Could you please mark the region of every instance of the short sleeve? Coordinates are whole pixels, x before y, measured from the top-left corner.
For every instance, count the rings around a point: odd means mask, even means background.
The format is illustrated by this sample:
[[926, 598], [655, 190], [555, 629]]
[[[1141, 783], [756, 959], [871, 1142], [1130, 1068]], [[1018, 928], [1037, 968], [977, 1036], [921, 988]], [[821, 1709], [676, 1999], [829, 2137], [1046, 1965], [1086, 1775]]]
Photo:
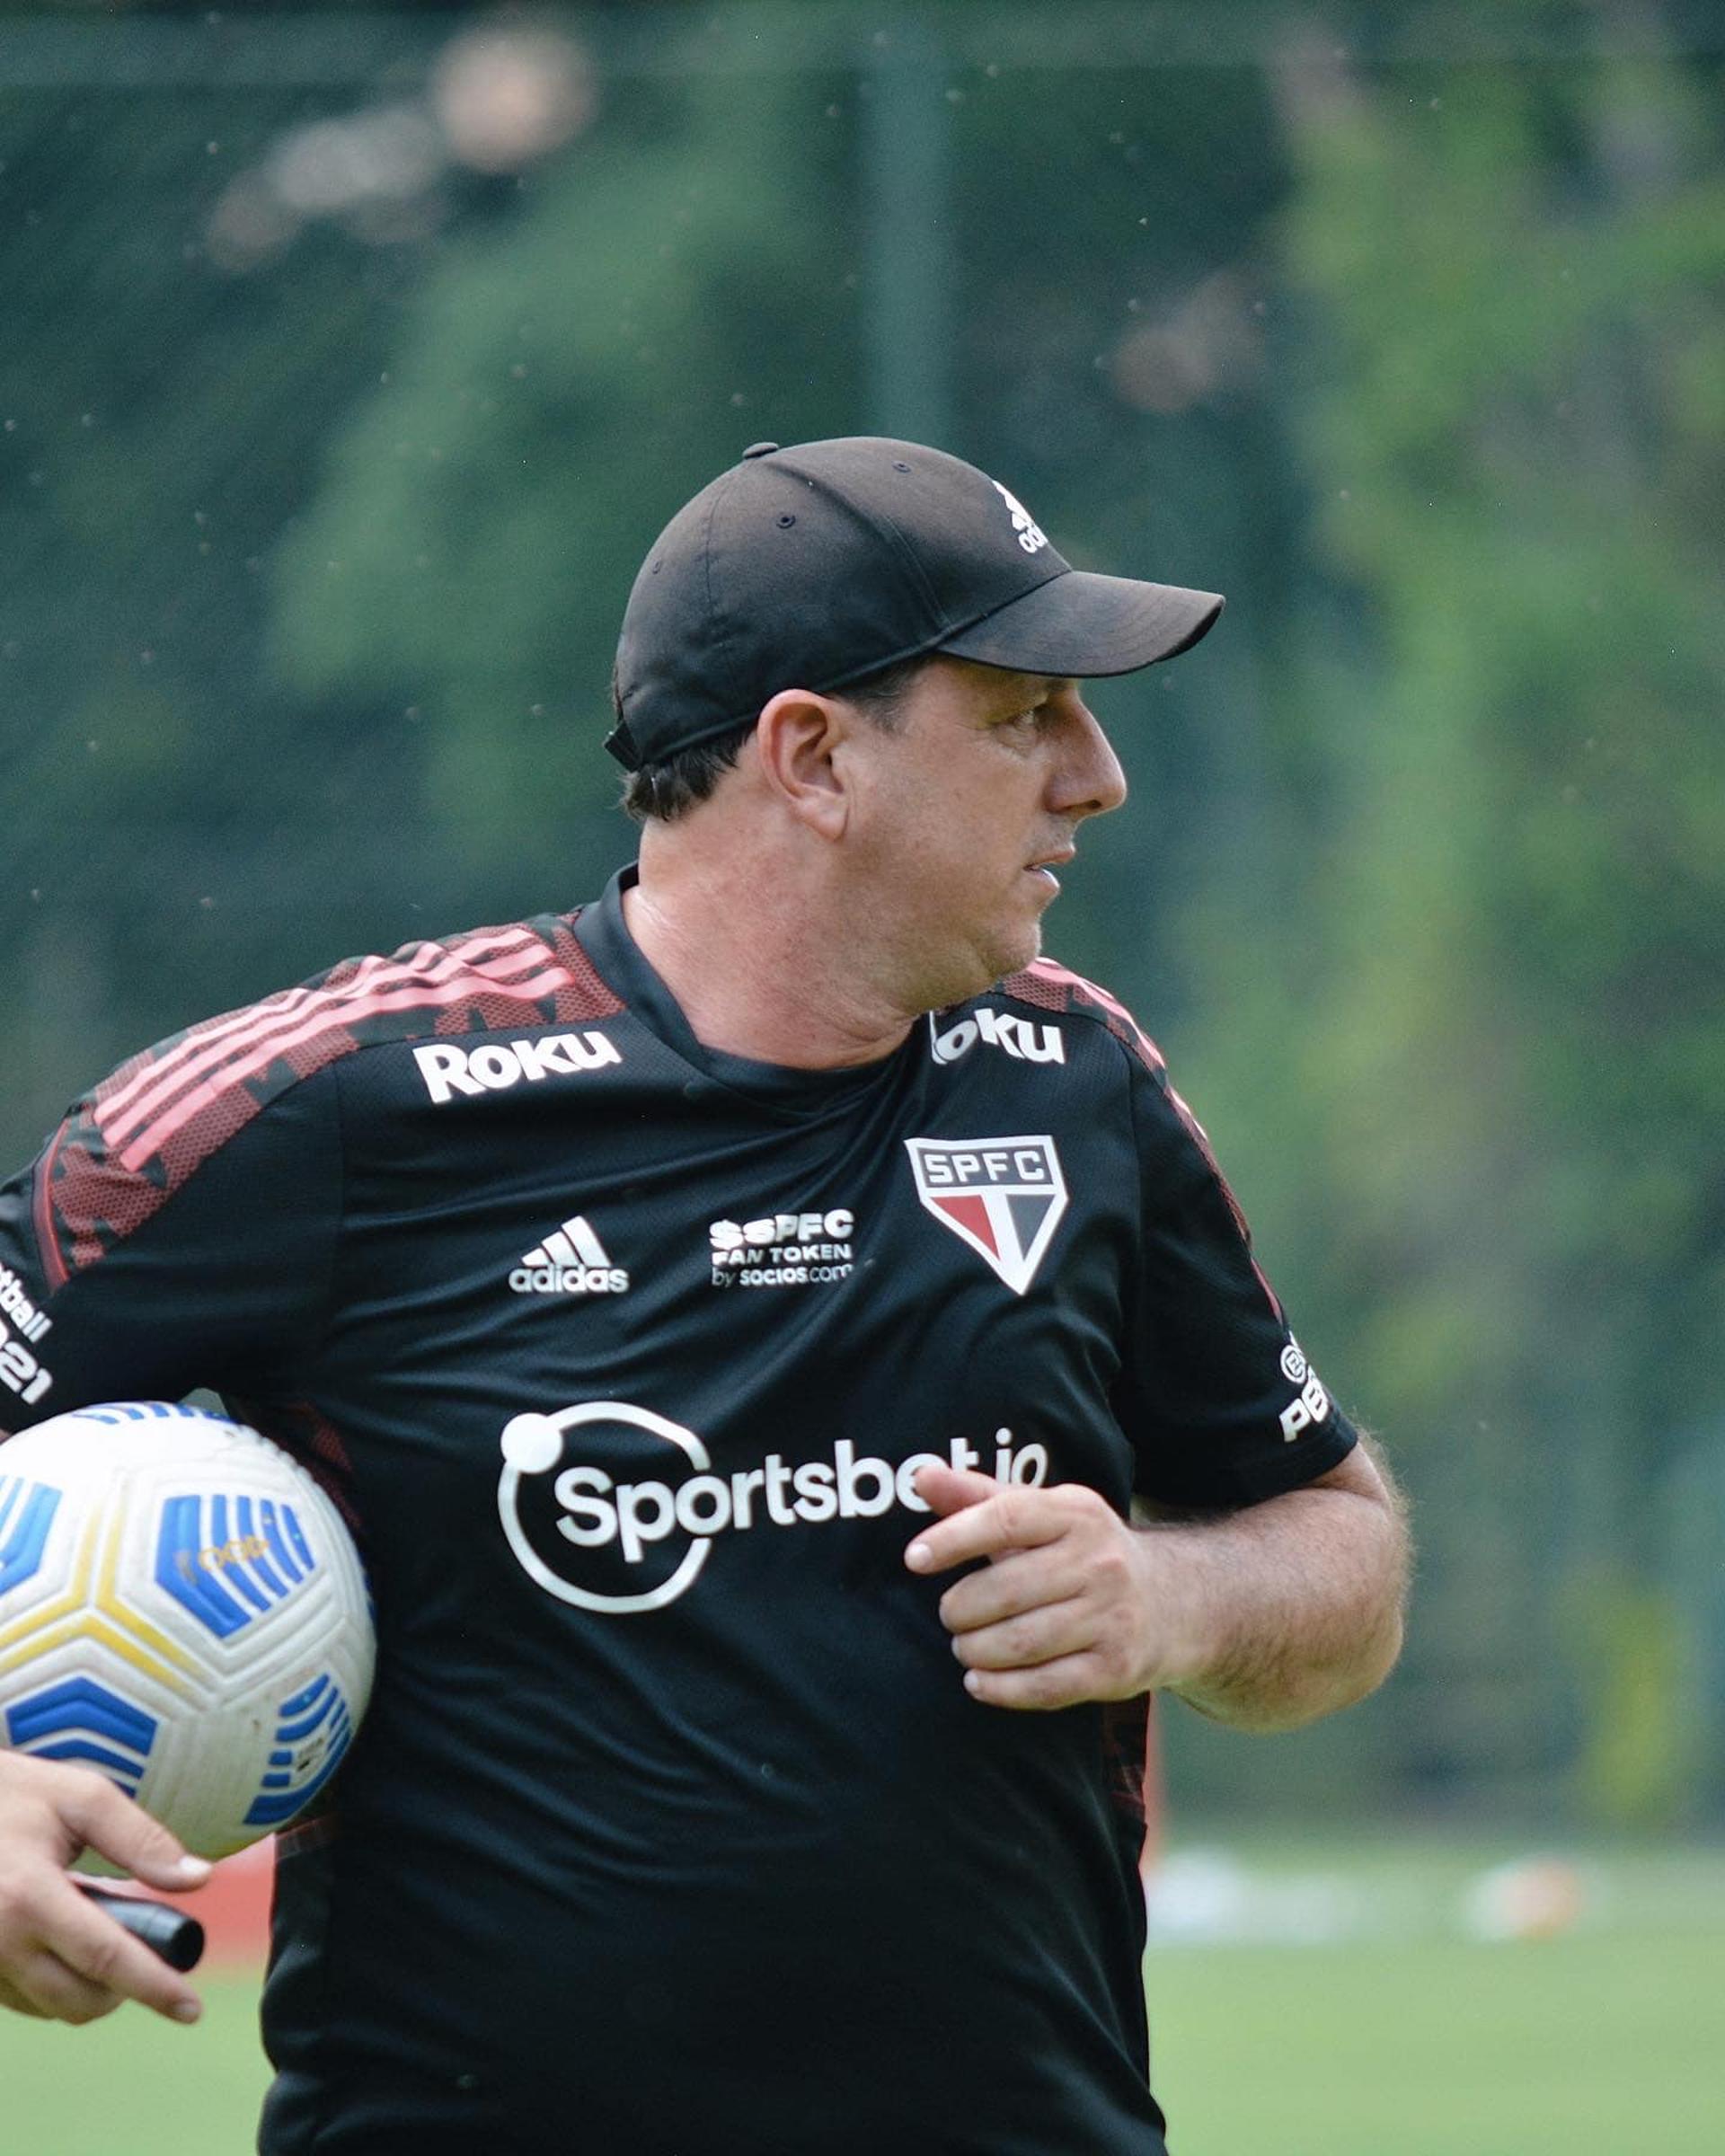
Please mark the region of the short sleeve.
[[1255, 1262], [1246, 1224], [1199, 1127], [1146, 1043], [1142, 1056], [1128, 1047], [1140, 1182], [1139, 1262], [1122, 1374], [1115, 1388], [1115, 1412], [1134, 1449], [1138, 1494], [1173, 1507], [1230, 1507], [1253, 1503], [1309, 1481], [1345, 1457], [1357, 1437], [1293, 1337], [1280, 1303]]
[[174, 1125], [128, 1118], [128, 1089], [161, 1052], [150, 1051], [75, 1104], [34, 1163], [0, 1188], [0, 1431], [13, 1432], [70, 1409], [111, 1399], [179, 1399], [200, 1385], [222, 1392], [272, 1389], [323, 1327], [340, 1215], [340, 1134], [332, 1070], [259, 1095], [243, 1090], [217, 1096]]

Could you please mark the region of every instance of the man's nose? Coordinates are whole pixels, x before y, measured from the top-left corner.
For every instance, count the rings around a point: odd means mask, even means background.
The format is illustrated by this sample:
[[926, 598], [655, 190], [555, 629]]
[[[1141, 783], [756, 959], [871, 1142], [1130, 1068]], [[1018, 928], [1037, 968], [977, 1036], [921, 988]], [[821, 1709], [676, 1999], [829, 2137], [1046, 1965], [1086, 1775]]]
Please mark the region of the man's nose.
[[1094, 715], [1075, 693], [1071, 725], [1067, 734], [1067, 751], [1058, 768], [1056, 806], [1067, 815], [1081, 817], [1114, 809], [1124, 802], [1128, 791], [1124, 773], [1110, 741]]

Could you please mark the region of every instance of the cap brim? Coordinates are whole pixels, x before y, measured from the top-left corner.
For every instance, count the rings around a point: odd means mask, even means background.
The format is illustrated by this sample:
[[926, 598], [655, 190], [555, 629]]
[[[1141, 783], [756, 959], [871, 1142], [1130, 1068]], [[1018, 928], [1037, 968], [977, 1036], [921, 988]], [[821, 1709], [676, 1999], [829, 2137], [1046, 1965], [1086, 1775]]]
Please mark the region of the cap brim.
[[938, 649], [950, 655], [1013, 670], [1057, 677], [1086, 678], [1129, 673], [1185, 651], [1211, 629], [1225, 604], [1221, 595], [1078, 570], [1067, 570], [952, 636], [942, 640]]

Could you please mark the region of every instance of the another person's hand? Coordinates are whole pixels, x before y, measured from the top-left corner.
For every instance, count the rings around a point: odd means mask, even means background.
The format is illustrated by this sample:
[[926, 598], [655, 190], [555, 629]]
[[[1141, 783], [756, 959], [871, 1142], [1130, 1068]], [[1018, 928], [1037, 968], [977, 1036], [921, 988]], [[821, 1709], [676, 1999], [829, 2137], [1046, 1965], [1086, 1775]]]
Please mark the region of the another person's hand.
[[178, 2022], [196, 2021], [201, 2010], [197, 1993], [155, 1953], [89, 1901], [67, 1876], [66, 1868], [85, 1848], [93, 1849], [152, 1887], [182, 1891], [203, 1884], [211, 1868], [187, 1853], [171, 1833], [106, 1780], [91, 1770], [0, 1750], [0, 2008], [80, 2025], [103, 2016], [129, 1998]]
[[905, 1559], [911, 1570], [934, 1574], [978, 1559], [989, 1561], [947, 1588], [939, 1605], [969, 1692], [986, 1704], [1045, 1710], [1084, 1701], [1129, 1697], [1163, 1680], [1144, 1540], [1095, 1491], [1078, 1484], [1036, 1487], [1004, 1484], [978, 1472], [931, 1463], [916, 1475], [916, 1491], [941, 1518], [914, 1537]]

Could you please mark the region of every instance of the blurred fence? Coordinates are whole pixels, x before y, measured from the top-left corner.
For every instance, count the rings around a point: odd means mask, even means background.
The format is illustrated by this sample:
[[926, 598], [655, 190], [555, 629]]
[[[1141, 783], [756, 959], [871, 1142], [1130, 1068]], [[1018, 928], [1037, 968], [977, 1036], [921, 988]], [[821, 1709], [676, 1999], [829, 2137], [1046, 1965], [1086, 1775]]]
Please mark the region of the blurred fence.
[[630, 845], [598, 755], [614, 627], [636, 561], [668, 512], [748, 441], [871, 429], [933, 437], [999, 472], [1079, 561], [1227, 589], [1224, 631], [1180, 667], [1103, 690], [1138, 798], [1096, 835], [1053, 944], [1133, 1000], [1211, 1128], [1319, 1366], [1385, 1439], [1417, 1501], [1425, 1564], [1405, 1672], [1368, 1710], [1264, 1751], [1171, 1717], [1176, 1781], [1194, 1807], [1502, 1807], [1644, 1825], [1725, 1816], [1725, 1392], [1714, 1348], [1725, 1283], [1725, 793], [1718, 784], [1725, 473], [1725, 20], [1711, 6], [832, 6], [551, 10], [0, 8], [0, 997], [10, 1049], [0, 1133], [22, 1158], [71, 1092], [145, 1040], [346, 954], [590, 895]]

